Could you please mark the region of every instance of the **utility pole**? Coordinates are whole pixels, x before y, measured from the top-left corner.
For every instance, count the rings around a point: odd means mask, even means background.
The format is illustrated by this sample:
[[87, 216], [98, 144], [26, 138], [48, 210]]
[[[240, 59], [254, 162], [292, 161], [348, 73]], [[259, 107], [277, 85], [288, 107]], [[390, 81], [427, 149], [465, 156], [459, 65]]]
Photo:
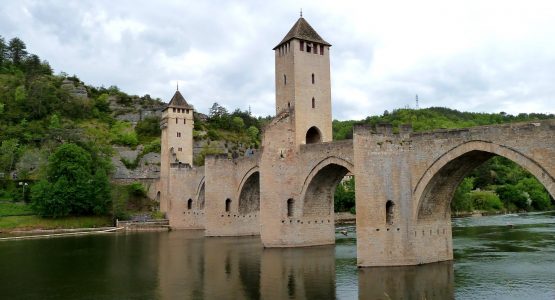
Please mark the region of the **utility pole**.
[[419, 107], [419, 103], [418, 94], [416, 94], [416, 108], [418, 111]]

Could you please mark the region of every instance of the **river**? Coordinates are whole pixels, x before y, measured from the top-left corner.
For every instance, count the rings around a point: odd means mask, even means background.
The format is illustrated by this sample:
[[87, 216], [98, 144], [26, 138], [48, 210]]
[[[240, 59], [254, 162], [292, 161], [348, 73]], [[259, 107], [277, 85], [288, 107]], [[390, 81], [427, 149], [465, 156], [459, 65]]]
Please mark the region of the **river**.
[[347, 235], [338, 234], [336, 246], [289, 249], [263, 249], [258, 237], [226, 238], [204, 238], [201, 231], [181, 231], [145, 233], [125, 233], [33, 240], [0, 242], [0, 299], [279, 299], [534, 299], [555, 299], [555, 212], [453, 219], [454, 261], [413, 267], [369, 268], [357, 269], [356, 264], [356, 241], [352, 232]]

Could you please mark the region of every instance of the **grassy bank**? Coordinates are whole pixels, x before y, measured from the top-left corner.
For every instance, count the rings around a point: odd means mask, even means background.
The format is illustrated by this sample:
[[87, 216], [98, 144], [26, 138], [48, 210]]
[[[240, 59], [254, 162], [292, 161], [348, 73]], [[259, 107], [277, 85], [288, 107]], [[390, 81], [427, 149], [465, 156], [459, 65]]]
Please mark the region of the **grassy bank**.
[[0, 217], [13, 216], [33, 215], [34, 213], [31, 208], [30, 205], [28, 205], [22, 202], [14, 203], [10, 201], [0, 201]]
[[10, 231], [14, 229], [22, 230], [43, 229], [57, 229], [80, 228], [105, 227], [113, 226], [111, 219], [105, 216], [92, 216], [72, 217], [52, 219], [41, 218], [37, 216], [32, 215], [30, 216], [14, 216], [0, 217], [0, 232]]

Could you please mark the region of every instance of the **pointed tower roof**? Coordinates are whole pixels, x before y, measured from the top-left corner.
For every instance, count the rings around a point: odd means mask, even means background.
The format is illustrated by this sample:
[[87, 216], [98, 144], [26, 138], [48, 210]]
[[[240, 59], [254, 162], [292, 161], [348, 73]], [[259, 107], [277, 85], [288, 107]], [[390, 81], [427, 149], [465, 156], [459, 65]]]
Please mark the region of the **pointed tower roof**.
[[173, 96], [165, 109], [170, 108], [177, 108], [194, 109], [194, 107], [192, 105], [188, 104], [184, 97], [182, 95], [179, 91], [180, 90], [176, 90], [175, 94]]
[[287, 34], [278, 45], [273, 48], [274, 50], [283, 44], [295, 38], [298, 39], [317, 43], [329, 46], [332, 46], [323, 39], [320, 36], [305, 19], [301, 16], [293, 26]]

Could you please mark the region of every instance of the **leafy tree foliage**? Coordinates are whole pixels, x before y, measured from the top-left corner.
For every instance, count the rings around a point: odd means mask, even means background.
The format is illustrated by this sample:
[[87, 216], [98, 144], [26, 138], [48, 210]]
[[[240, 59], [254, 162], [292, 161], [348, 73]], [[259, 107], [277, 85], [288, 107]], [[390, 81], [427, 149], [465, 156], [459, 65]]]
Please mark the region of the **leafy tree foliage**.
[[33, 186], [31, 193], [33, 208], [39, 216], [50, 217], [62, 217], [70, 215], [80, 215], [103, 214], [107, 212], [110, 201], [110, 188], [107, 174], [104, 168], [105, 164], [98, 164], [86, 150], [75, 144], [69, 143], [59, 146], [49, 159], [46, 178]]
[[12, 63], [16, 65], [16, 66], [20, 65], [27, 55], [27, 52], [25, 43], [20, 39], [16, 37], [14, 37], [14, 38], [10, 40], [7, 48], [8, 52], [8, 57], [11, 59]]
[[340, 212], [353, 211], [355, 206], [355, 182], [354, 177], [338, 184], [335, 191], [334, 198], [334, 208], [335, 212]]

